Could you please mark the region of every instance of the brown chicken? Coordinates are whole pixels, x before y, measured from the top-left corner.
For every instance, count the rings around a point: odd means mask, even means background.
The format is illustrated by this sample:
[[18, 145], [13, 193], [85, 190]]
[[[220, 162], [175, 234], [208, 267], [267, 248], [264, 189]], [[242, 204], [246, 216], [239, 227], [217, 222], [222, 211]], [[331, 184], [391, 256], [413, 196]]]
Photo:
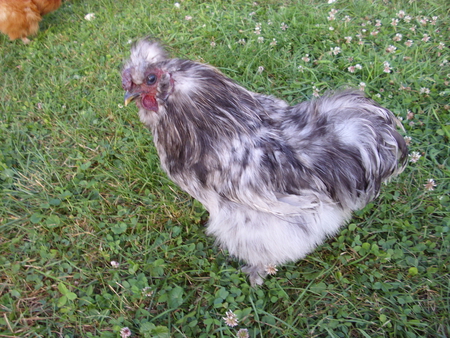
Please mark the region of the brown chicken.
[[8, 35], [11, 40], [21, 38], [25, 45], [31, 41], [26, 37], [36, 34], [39, 29], [39, 23], [42, 19], [42, 16], [59, 8], [61, 4], [61, 0], [0, 0], [0, 31]]

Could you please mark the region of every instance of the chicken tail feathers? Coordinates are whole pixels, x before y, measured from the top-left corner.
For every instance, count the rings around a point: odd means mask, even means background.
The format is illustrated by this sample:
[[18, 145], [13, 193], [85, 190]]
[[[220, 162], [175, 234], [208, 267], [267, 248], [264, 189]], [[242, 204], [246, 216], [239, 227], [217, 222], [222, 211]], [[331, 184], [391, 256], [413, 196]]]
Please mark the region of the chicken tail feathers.
[[293, 107], [295, 115], [300, 116], [299, 125], [300, 134], [305, 133], [299, 139], [303, 149], [308, 149], [314, 171], [326, 186], [332, 198], [344, 206], [356, 211], [378, 195], [381, 183], [400, 173], [405, 168], [408, 150], [405, 140], [396, 129], [398, 125], [398, 120], [391, 111], [380, 106], [374, 101], [365, 97], [361, 92], [349, 91], [326, 95], [310, 102], [301, 103]]

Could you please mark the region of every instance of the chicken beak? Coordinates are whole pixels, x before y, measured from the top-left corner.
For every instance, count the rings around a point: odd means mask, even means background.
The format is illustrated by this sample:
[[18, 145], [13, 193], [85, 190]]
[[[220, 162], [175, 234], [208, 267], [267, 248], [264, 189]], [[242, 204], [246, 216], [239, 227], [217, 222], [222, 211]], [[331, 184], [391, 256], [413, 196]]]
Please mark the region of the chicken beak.
[[127, 91], [124, 96], [124, 100], [125, 106], [126, 106], [135, 99], [139, 96], [140, 96], [140, 93], [131, 93]]

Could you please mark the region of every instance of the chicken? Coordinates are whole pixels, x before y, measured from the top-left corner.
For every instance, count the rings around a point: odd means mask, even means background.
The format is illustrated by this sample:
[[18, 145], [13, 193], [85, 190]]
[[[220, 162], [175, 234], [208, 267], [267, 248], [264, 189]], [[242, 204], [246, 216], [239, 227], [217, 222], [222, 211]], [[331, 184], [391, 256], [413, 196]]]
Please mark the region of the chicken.
[[402, 171], [407, 159], [407, 147], [403, 138], [396, 130], [398, 122], [392, 113], [357, 91], [346, 90], [292, 106], [277, 98], [248, 91], [211, 66], [187, 60], [169, 58], [160, 43], [143, 38], [132, 47], [131, 54], [122, 71], [122, 85], [125, 91], [125, 104], [136, 99], [141, 122], [151, 131], [162, 167], [169, 177], [185, 191], [203, 204], [210, 216], [206, 232], [216, 238], [216, 243], [231, 255], [248, 263], [242, 270], [248, 274], [252, 285], [262, 284], [264, 279], [277, 265], [302, 259], [349, 220], [352, 211], [362, 208], [379, 194], [381, 183]]
[[0, 31], [8, 35], [11, 40], [21, 38], [25, 45], [31, 41], [26, 37], [28, 36], [36, 34], [39, 28], [39, 23], [42, 19], [42, 16], [59, 8], [61, 4], [61, 0], [0, 0]]

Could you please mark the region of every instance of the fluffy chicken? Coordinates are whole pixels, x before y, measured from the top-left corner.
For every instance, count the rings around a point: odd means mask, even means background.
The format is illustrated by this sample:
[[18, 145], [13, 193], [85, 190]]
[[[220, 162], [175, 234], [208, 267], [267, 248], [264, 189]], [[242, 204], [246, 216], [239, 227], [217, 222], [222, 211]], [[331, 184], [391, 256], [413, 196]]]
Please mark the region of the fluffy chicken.
[[132, 47], [130, 59], [126, 61], [122, 74], [122, 85], [125, 91], [125, 104], [136, 99], [141, 122], [152, 132], [155, 145], [163, 168], [170, 178], [184, 190], [203, 204], [210, 214], [206, 232], [216, 238], [216, 242], [233, 256], [248, 263], [242, 270], [248, 274], [252, 285], [260, 284], [274, 266], [303, 258], [328, 237], [333, 236], [351, 216], [351, 212], [363, 207], [378, 195], [381, 183], [402, 170], [406, 162], [407, 147], [403, 138], [396, 130], [397, 120], [391, 112], [356, 91], [345, 91], [292, 106], [277, 98], [248, 91], [211, 66], [188, 60], [170, 58], [158, 42], [143, 38]]
[[61, 0], [0, 0], [0, 31], [8, 35], [11, 40], [19, 39], [20, 37], [25, 44], [30, 42], [27, 36], [33, 35], [37, 33], [39, 29], [39, 23], [42, 19], [42, 16], [58, 9], [61, 4]]

